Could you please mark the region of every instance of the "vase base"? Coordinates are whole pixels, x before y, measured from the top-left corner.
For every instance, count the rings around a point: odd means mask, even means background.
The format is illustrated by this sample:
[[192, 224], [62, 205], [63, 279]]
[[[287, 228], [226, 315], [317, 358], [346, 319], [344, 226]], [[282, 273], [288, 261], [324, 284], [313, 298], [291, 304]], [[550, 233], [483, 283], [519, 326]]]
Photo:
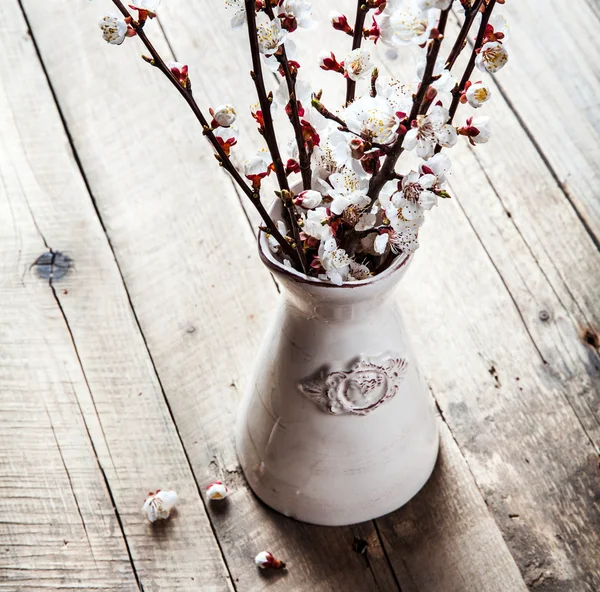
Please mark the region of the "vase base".
[[[333, 493], [330, 498], [321, 494], [329, 488], [321, 476], [318, 484], [311, 485], [311, 478], [307, 477], [304, 488], [283, 482], [269, 472], [268, 461], [261, 460], [248, 451], [253, 452], [247, 428], [239, 425], [236, 438], [239, 459], [248, 484], [256, 496], [269, 507], [285, 516], [301, 522], [323, 526], [347, 526], [372, 520], [398, 510], [414, 498], [425, 485], [433, 473], [439, 452], [439, 434], [434, 420], [434, 435], [430, 433], [425, 446], [421, 447], [410, 455], [411, 462], [400, 461], [404, 466], [394, 467], [390, 461], [384, 482], [375, 484], [378, 478], [366, 476], [362, 479], [357, 474], [356, 485], [344, 493]], [[335, 492], [336, 487], [333, 479], [330, 490]], [[313, 491], [321, 492], [320, 496], [313, 495]], [[406, 450], [401, 455], [406, 460]]]

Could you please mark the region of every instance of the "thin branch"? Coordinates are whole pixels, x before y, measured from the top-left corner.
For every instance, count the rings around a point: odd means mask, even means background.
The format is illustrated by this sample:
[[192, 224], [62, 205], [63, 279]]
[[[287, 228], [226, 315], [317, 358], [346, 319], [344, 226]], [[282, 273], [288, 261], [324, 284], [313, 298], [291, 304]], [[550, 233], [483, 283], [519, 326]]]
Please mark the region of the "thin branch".
[[311, 103], [317, 111], [326, 119], [333, 121], [339, 124], [339, 130], [343, 132], [351, 134], [367, 142], [372, 146], [386, 153], [390, 150], [389, 146], [376, 142], [362, 134], [354, 131], [350, 129], [345, 121], [327, 109], [318, 99], [314, 98]]
[[296, 250], [303, 272], [307, 275], [308, 269], [303, 246], [299, 236], [299, 229], [294, 206], [289, 195], [290, 189], [278, 145], [271, 110], [271, 101], [267, 94], [263, 77], [260, 51], [259, 47], [255, 8], [256, 0], [245, 0], [245, 4], [247, 16], [247, 26], [252, 57], [253, 71], [251, 75], [254, 80], [264, 121], [264, 137], [272, 157], [274, 167], [280, 189], [288, 194], [283, 200], [288, 215]]
[[465, 9], [465, 20], [462, 26], [455, 43], [446, 61], [446, 69], [451, 70], [463, 49], [466, 43], [467, 37], [475, 18], [484, 2], [484, 0], [476, 0], [476, 3], [469, 9]]
[[[298, 103], [296, 93], [296, 76], [292, 75], [290, 66], [286, 51], [284, 46], [281, 46], [281, 53], [276, 54], [277, 59], [284, 74], [290, 100], [291, 115], [290, 119], [293, 127], [299, 154], [299, 162], [303, 185], [303, 189], [307, 190], [311, 188], [312, 177], [310, 157], [306, 148], [299, 113]], [[267, 14], [272, 21], [275, 17], [272, 6], [267, 2], [265, 9]]]
[[[434, 78], [433, 73], [444, 35], [452, 4], [446, 10], [442, 11], [438, 25], [438, 35], [432, 40], [428, 50], [426, 66], [420, 87], [413, 101], [412, 108], [407, 120], [408, 126], [416, 118], [426, 97], [428, 89]], [[405, 136], [402, 133], [398, 138], [390, 150], [379, 172], [372, 179], [369, 195], [374, 202], [386, 182], [394, 177], [395, 171], [395, 166], [403, 150], [402, 144]]]
[[[363, 36], [364, 23], [369, 9], [363, 2], [365, 0], [358, 0], [356, 17], [354, 29], [352, 51], [360, 48]], [[347, 82], [346, 104], [348, 104], [354, 100], [356, 91], [356, 81], [352, 80], [348, 77]]]
[[478, 50], [482, 47], [482, 43], [484, 38], [487, 26], [496, 2], [496, 0], [490, 0], [483, 13], [480, 27], [470, 58], [460, 82], [453, 92], [453, 97], [449, 112], [450, 116], [449, 123], [452, 122], [457, 110], [460, 100], [461, 93], [464, 89], [472, 74], [474, 69]]
[[282, 248], [294, 261], [298, 260], [296, 253], [289, 243], [279, 231], [260, 200], [259, 196], [241, 176], [219, 143], [209, 125], [207, 120], [193, 97], [191, 90], [184, 88], [166, 64], [146, 35], [141, 24], [136, 21], [120, 0], [112, 0], [117, 9], [122, 13], [125, 18], [130, 19], [132, 27], [153, 58], [153, 65], [157, 68], [167, 77], [187, 103], [202, 126], [203, 132], [215, 150], [219, 162], [229, 173], [247, 196], [248, 196], [269, 229], [269, 233], [275, 238]]

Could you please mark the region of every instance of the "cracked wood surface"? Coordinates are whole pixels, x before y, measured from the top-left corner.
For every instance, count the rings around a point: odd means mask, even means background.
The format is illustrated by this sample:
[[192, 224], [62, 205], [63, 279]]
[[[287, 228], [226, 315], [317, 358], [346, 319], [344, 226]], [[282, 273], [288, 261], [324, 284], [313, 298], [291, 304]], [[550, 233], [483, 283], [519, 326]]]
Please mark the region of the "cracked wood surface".
[[[560, 144], [547, 147], [559, 127], [547, 132], [533, 119], [527, 131], [522, 130], [522, 87], [529, 71], [521, 42], [515, 47], [511, 68], [520, 60], [519, 78], [500, 78], [510, 102], [499, 93], [486, 105], [500, 122], [493, 142], [472, 152], [467, 146], [454, 150], [454, 173], [450, 181], [457, 199], [442, 203], [424, 229], [423, 247], [399, 294], [424, 372], [443, 415], [441, 458], [432, 481], [407, 507], [374, 523], [329, 530], [287, 520], [263, 507], [249, 492], [238, 469], [231, 433], [236, 407], [277, 290], [257, 261], [252, 233], [232, 185], [218, 172], [194, 120], [156, 72], [138, 60], [140, 46], [107, 47], [97, 39], [96, 18], [106, 8], [84, 3], [67, 8], [57, 0], [22, 0], [36, 42], [98, 210], [93, 210], [14, 0], [0, 8], [1, 24], [12, 34], [1, 62], [9, 74], [37, 80], [17, 93], [1, 76], [7, 108], [1, 110], [3, 154], [20, 141], [25, 158], [4, 157], [19, 172], [6, 194], [32, 206], [29, 218], [17, 215], [2, 277], [16, 291], [12, 300], [23, 318], [40, 331], [16, 331], [23, 349], [11, 348], [10, 359], [29, 362], [19, 373], [10, 366], [4, 384], [31, 395], [38, 388], [49, 411], [46, 431], [31, 425], [23, 440], [3, 439], [0, 485], [18, 482], [17, 508], [6, 525], [0, 524], [0, 552], [6, 539], [11, 572], [0, 553], [0, 590], [81, 587], [83, 589], [136, 589], [136, 575], [146, 590], [220, 590], [228, 587], [221, 549], [237, 590], [511, 592], [528, 588], [542, 591], [596, 591], [599, 577], [598, 357], [592, 333], [598, 327], [598, 252], [580, 217], [593, 229], [598, 217], [585, 186], [566, 194], [547, 165], [567, 167]], [[209, 1], [170, 0], [160, 14], [169, 45], [155, 27], [153, 36], [167, 56], [170, 49], [190, 65], [196, 95], [203, 105], [243, 101], [249, 82], [244, 35], [233, 36], [227, 59], [217, 61], [206, 47], [216, 48], [227, 28], [227, 14], [210, 3], [210, 13], [220, 24], [208, 22]], [[166, 479], [186, 494], [174, 525], [160, 530], [158, 538], [138, 514], [139, 496]], [[22, 273], [47, 246], [65, 251], [75, 260], [75, 269], [52, 290], [31, 272], [17, 285], [10, 266]], [[72, 385], [69, 401], [83, 410], [69, 418], [68, 430], [53, 416], [57, 356]], [[222, 476], [236, 491], [225, 505], [208, 508], [214, 539], [196, 488]], [[63, 503], [70, 524], [81, 525], [73, 554], [53, 555], [64, 530], [55, 528], [56, 507], [48, 502], [74, 498]], [[291, 565], [288, 573], [260, 574], [251, 562], [265, 546]], [[42, 434], [51, 463], [34, 454], [25, 456], [33, 465], [18, 461]], [[540, 26], [532, 14], [518, 7], [520, 36]], [[10, 542], [17, 529], [24, 544], [41, 541], [36, 559]], [[16, 405], [13, 395], [6, 407], [20, 428], [26, 404]], [[113, 520], [101, 555], [94, 545], [100, 527]], [[31, 517], [18, 500], [23, 495], [47, 529], [26, 521]], [[309, 75], [327, 90], [331, 74], [312, 69]], [[366, 557], [351, 550], [355, 538], [369, 543]], [[140, 384], [152, 394], [142, 403], [130, 394]], [[36, 339], [54, 338], [41, 360]], [[106, 558], [109, 568], [88, 567], [94, 556]], [[590, 62], [578, 62], [577, 76], [590, 75]], [[126, 122], [135, 122], [135, 134], [125, 142]], [[19, 588], [24, 573], [39, 587]], [[36, 293], [53, 313], [40, 315]], [[96, 215], [100, 216], [113, 249], [113, 257]], [[345, 47], [345, 36], [332, 37], [333, 45]], [[94, 496], [93, 512], [79, 501]], [[577, 214], [569, 202], [589, 204]], [[54, 30], [71, 33], [57, 42]], [[204, 88], [201, 77], [219, 81]], [[354, 7], [355, 1], [343, 0], [339, 7]], [[149, 452], [147, 430], [156, 446]], [[33, 309], [42, 318], [22, 316]]]

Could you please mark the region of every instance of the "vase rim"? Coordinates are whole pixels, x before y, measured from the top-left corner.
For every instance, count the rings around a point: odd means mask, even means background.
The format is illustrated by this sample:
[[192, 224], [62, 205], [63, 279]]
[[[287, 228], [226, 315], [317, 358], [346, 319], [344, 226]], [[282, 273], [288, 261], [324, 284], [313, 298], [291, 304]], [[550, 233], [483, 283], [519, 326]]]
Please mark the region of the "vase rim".
[[366, 279], [349, 282], [345, 282], [341, 285], [337, 285], [330, 282], [315, 277], [311, 277], [291, 267], [286, 266], [276, 258], [270, 249], [268, 244], [267, 235], [264, 231], [260, 230], [258, 236], [258, 249], [260, 258], [264, 265], [273, 272], [286, 276], [296, 282], [321, 287], [335, 289], [355, 289], [362, 286], [371, 285], [387, 278], [405, 266], [411, 259], [413, 254], [404, 254], [398, 255], [390, 266], [382, 272]]

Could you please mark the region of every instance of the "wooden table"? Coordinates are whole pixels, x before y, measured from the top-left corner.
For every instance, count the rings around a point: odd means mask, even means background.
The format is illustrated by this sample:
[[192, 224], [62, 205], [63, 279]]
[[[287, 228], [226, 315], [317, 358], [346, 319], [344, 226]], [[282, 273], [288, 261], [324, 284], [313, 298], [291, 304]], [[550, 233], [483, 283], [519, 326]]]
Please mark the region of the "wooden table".
[[[109, 1], [3, 0], [0, 4], [0, 489], [0, 591], [203, 591], [510, 592], [530, 589], [547, 592], [600, 591], [599, 348], [600, 311], [600, 47], [596, 41], [600, 15], [596, 0], [508, 1], [503, 9], [512, 25], [509, 66], [498, 75], [493, 99], [484, 109], [495, 121], [492, 143], [471, 150], [466, 142], [453, 151], [452, 199], [443, 201], [423, 230], [421, 250], [398, 295], [427, 381], [439, 408], [442, 448], [439, 464], [426, 488], [406, 507], [374, 522], [343, 528], [319, 528], [291, 521], [265, 508], [248, 490], [235, 457], [232, 426], [254, 356], [277, 297], [276, 287], [255, 254], [255, 220], [225, 174], [220, 174], [193, 118], [165, 80], [138, 57], [143, 48], [134, 39], [117, 48], [102, 43], [96, 23]], [[149, 26], [160, 50], [190, 64], [196, 97], [204, 107], [232, 101], [243, 111], [252, 96], [244, 33], [230, 33], [227, 14], [218, 0], [164, 0], [159, 25]], [[175, 488], [182, 502], [170, 521], [149, 525], [140, 510], [147, 491]], [[252, 558], [266, 548], [288, 562], [288, 572], [259, 573]], [[349, 40], [324, 28], [308, 35], [315, 54], [329, 44], [342, 53]], [[221, 477], [234, 491], [227, 503], [206, 505], [203, 487]], [[42, 278], [50, 267], [34, 263], [51, 250], [70, 257], [70, 270], [60, 278], [67, 261], [54, 254], [54, 281]], [[333, 75], [313, 68], [314, 80], [329, 92]], [[317, 14], [327, 14], [330, 2], [315, 0]], [[354, 1], [342, 0], [334, 6], [352, 9]]]

